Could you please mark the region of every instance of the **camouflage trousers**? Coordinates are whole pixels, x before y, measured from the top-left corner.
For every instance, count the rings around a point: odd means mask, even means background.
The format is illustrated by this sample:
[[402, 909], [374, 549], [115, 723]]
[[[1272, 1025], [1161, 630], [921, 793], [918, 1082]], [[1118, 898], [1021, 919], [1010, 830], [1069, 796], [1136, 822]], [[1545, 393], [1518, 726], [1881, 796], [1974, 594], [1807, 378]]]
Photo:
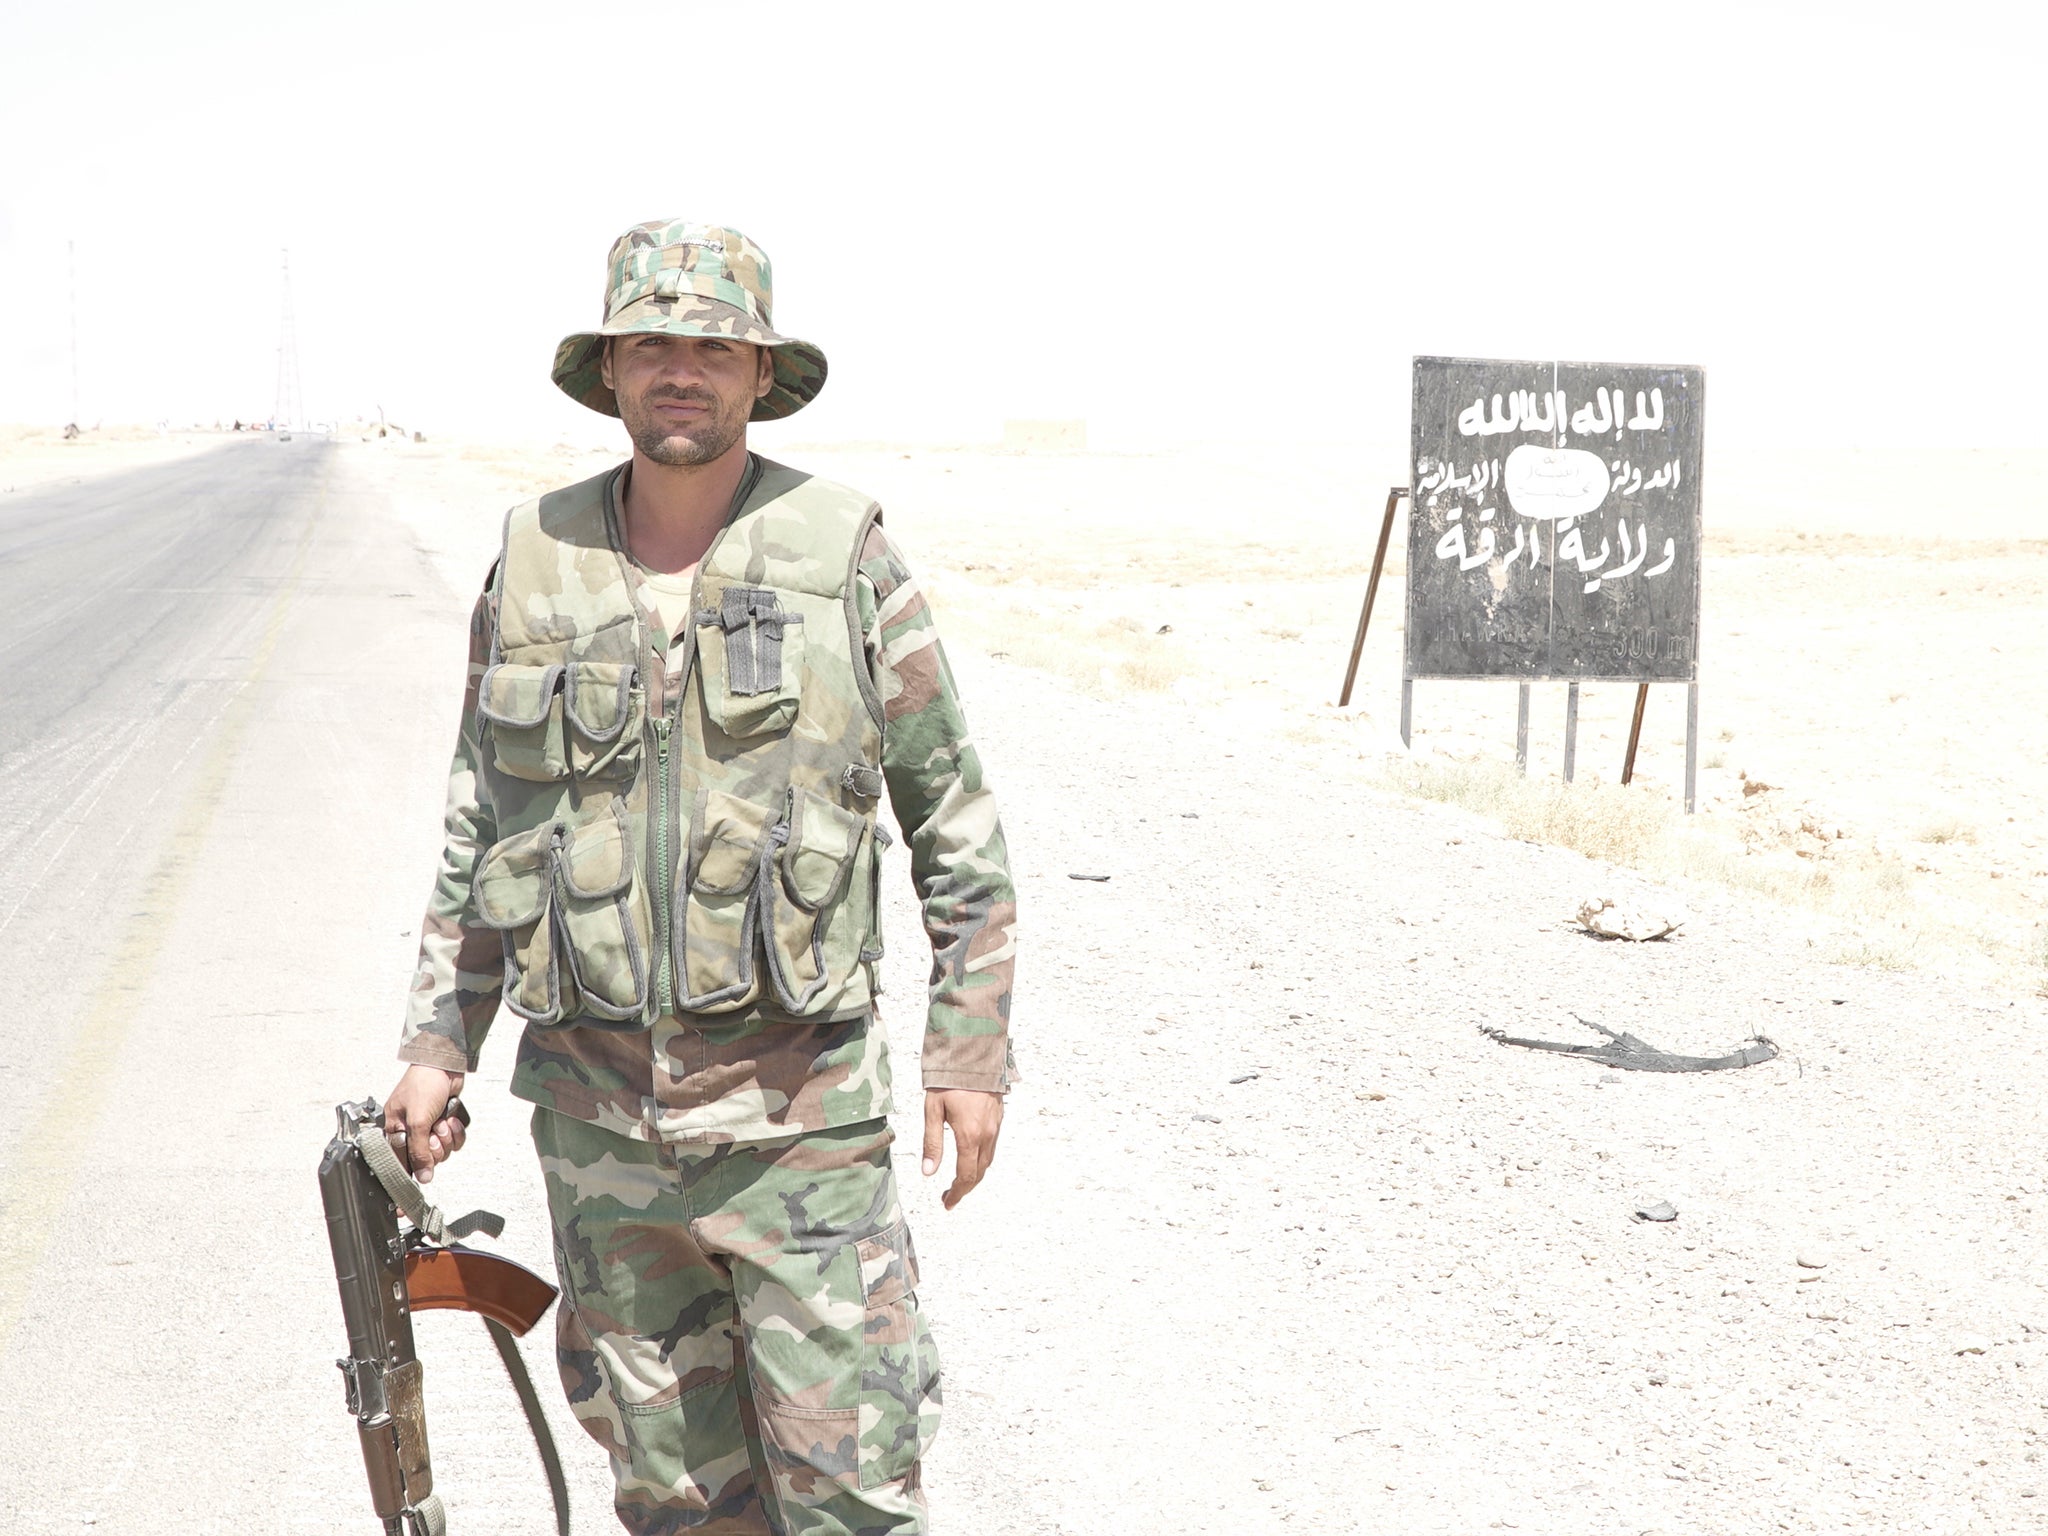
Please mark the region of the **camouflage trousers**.
[[919, 1461], [939, 1425], [939, 1360], [916, 1301], [917, 1267], [888, 1156], [893, 1134], [884, 1120], [778, 1140], [703, 1147], [637, 1141], [542, 1108], [532, 1126], [544, 1173], [563, 1294], [558, 1313], [558, 1362], [573, 1413], [613, 1459], [618, 1519], [633, 1536], [920, 1536], [926, 1529]]

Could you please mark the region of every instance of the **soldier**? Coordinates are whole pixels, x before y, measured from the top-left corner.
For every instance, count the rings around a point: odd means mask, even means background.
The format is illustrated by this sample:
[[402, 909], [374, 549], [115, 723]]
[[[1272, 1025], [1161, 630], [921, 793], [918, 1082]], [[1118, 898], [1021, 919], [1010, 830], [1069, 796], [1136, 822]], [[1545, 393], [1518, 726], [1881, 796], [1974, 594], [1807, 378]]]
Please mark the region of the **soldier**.
[[1015, 900], [1002, 831], [925, 601], [865, 496], [750, 453], [746, 423], [786, 417], [816, 396], [827, 374], [820, 350], [771, 329], [769, 260], [734, 229], [660, 221], [632, 228], [612, 246], [604, 323], [559, 345], [552, 377], [574, 400], [624, 421], [631, 461], [515, 509], [472, 621], [469, 684], [450, 780], [444, 854], [428, 911], [387, 1121], [423, 1181], [464, 1139], [448, 1110], [502, 1002], [525, 1021], [511, 1091], [531, 1102], [561, 1278], [557, 1358], [573, 1412], [612, 1456], [619, 1520], [632, 1533], [918, 1533], [926, 1528], [918, 1464], [939, 1423], [939, 1361], [917, 1303], [918, 1267], [891, 1173], [890, 1058], [875, 1014], [884, 790], [903, 833], [934, 956], [923, 1056], [925, 1175], [937, 1173], [949, 1127], [956, 1157], [948, 1210], [978, 1184], [991, 1160], [1014, 1067], [1007, 1044]]

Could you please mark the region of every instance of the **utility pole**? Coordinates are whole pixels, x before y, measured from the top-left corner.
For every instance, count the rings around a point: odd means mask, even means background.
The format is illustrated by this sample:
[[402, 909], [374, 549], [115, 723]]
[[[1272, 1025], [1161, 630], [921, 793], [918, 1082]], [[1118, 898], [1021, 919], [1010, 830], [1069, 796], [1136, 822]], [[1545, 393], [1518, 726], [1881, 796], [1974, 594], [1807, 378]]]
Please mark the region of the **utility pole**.
[[67, 242], [67, 262], [68, 268], [71, 371], [71, 405], [69, 423], [74, 430], [80, 430], [80, 404], [77, 317], [77, 298], [75, 244], [75, 240]]
[[303, 411], [292, 299], [288, 249], [282, 253], [282, 305], [280, 335], [277, 357], [277, 379], [273, 423], [278, 430], [289, 430], [299, 425]]

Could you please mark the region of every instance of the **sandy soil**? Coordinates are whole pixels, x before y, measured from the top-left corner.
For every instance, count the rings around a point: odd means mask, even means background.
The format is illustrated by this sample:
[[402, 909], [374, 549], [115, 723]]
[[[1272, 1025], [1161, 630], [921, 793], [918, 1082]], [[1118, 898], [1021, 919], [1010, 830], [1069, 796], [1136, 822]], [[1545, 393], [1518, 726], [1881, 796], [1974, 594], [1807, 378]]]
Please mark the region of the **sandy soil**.
[[[873, 491], [937, 601], [1015, 847], [1027, 924], [1016, 1025], [1025, 1074], [992, 1183], [950, 1218], [903, 1163], [949, 1375], [948, 1427], [930, 1463], [939, 1529], [1006, 1532], [1350, 1530], [1615, 1532], [2016, 1531], [2040, 1528], [2048, 1409], [2048, 1194], [2034, 1156], [2043, 1079], [2041, 979], [2043, 628], [2048, 546], [1833, 533], [1828, 542], [1739, 525], [1715, 543], [1707, 574], [1706, 810], [1677, 885], [1507, 835], [1498, 821], [1398, 793], [1413, 766], [1510, 755], [1512, 690], [1425, 688], [1416, 757], [1394, 750], [1400, 573], [1368, 648], [1360, 708], [1333, 709], [1384, 479], [1215, 459], [877, 451], [783, 455]], [[350, 451], [355, 465], [397, 499], [421, 550], [457, 593], [475, 587], [511, 497], [601, 468], [603, 456], [403, 444]], [[1623, 1075], [1491, 1044], [1480, 1026], [1579, 1039], [1579, 1014], [1678, 1050], [1718, 1053], [1761, 1031], [1785, 1048], [1771, 1065], [1712, 1077]], [[1579, 935], [1567, 918], [1593, 892], [1690, 907], [1677, 940], [1634, 947]], [[1898, 939], [1800, 885], [1729, 873], [1760, 866], [1861, 870]], [[889, 977], [899, 1048], [912, 1051], [922, 978], [913, 912], [898, 890]], [[1637, 806], [1667, 811], [1680, 760], [1676, 689], [1654, 706]], [[1581, 752], [1586, 774], [1618, 761], [1625, 699], [1591, 698]], [[1555, 763], [1559, 699], [1547, 700], [1536, 761]], [[1679, 1208], [1670, 1225], [1631, 1219], [1657, 1198]]]
[[76, 439], [65, 440], [60, 429], [0, 424], [0, 495], [179, 458], [212, 447], [230, 435], [196, 430], [162, 431], [152, 428], [121, 426], [90, 430]]

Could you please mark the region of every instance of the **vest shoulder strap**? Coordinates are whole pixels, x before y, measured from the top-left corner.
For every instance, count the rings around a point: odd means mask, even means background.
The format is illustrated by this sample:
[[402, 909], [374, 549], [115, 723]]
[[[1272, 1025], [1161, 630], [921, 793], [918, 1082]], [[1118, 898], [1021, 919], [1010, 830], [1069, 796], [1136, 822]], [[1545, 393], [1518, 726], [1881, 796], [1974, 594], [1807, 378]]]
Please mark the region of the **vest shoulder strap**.
[[705, 576], [720, 583], [766, 584], [829, 598], [843, 597], [850, 591], [851, 574], [868, 530], [881, 514], [875, 501], [854, 489], [763, 458], [758, 481], [739, 517], [706, 558]]
[[498, 637], [500, 650], [560, 640], [558, 625], [532, 632], [534, 615], [571, 614], [585, 626], [594, 628], [615, 603], [624, 604], [623, 580], [605, 525], [605, 486], [614, 468], [514, 507], [507, 515], [498, 570]]

